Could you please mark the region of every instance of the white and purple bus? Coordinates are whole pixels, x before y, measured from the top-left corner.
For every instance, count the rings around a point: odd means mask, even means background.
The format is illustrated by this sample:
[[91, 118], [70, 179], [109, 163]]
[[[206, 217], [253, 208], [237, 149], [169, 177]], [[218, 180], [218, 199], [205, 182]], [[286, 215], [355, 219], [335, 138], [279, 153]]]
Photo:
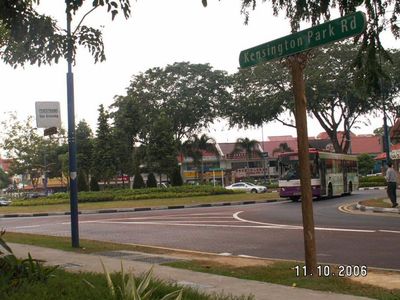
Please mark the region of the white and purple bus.
[[[317, 198], [326, 196], [331, 197], [344, 194], [351, 194], [354, 190], [358, 189], [359, 180], [358, 175], [357, 156], [353, 155], [318, 151], [318, 150], [310, 148], [309, 153], [311, 177], [312, 195]], [[278, 158], [279, 178], [279, 183], [280, 197], [288, 198], [294, 201], [298, 201], [301, 197], [300, 186], [300, 179], [299, 160], [297, 152], [289, 152], [285, 153], [281, 153]]]

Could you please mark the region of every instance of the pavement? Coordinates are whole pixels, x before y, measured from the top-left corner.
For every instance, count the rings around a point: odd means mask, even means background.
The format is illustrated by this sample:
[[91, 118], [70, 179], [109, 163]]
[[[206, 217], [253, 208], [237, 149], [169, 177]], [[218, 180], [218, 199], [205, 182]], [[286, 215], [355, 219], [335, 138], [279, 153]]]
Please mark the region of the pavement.
[[[84, 254], [29, 245], [9, 243], [16, 257], [27, 257], [29, 252], [34, 258], [44, 260], [49, 265], [58, 265], [69, 271], [76, 272], [82, 271], [103, 273], [100, 261], [101, 259], [111, 273], [120, 271], [122, 261], [125, 270], [131, 269], [137, 275], [147, 271], [153, 266], [153, 273], [155, 277], [170, 282], [174, 282], [182, 286], [192, 287], [209, 294], [213, 293], [238, 296], [245, 295], [253, 295], [255, 299], [266, 300], [294, 299], [303, 300], [315, 300], [319, 299], [334, 300], [369, 299], [369, 298], [310, 290], [301, 288], [241, 279], [186, 270], [173, 268], [153, 263], [132, 259], [135, 255], [141, 257], [145, 256], [150, 257], [155, 255], [142, 253], [121, 253], [114, 257], [103, 254]], [[375, 272], [359, 281], [367, 283], [374, 283], [378, 282], [389, 283], [391, 287], [400, 287], [400, 274], [380, 272]], [[392, 215], [400, 212], [399, 208], [391, 209], [371, 208], [359, 204], [348, 207], [348, 212], [367, 213], [375, 210], [384, 215]], [[68, 212], [61, 212], [57, 213], [25, 214], [0, 215], [2, 217], [44, 216], [54, 214], [68, 214]], [[126, 212], [126, 209], [111, 209], [113, 210], [85, 211], [80, 213], [103, 213]], [[190, 206], [147, 208], [132, 209], [134, 211], [186, 208]], [[261, 201], [244, 201], [242, 205], [257, 203]], [[233, 205], [228, 203], [206, 205], [210, 206]], [[160, 254], [153, 258], [153, 262], [159, 260]], [[368, 282], [368, 277], [374, 281]], [[168, 259], [168, 257], [161, 256], [161, 258]]]

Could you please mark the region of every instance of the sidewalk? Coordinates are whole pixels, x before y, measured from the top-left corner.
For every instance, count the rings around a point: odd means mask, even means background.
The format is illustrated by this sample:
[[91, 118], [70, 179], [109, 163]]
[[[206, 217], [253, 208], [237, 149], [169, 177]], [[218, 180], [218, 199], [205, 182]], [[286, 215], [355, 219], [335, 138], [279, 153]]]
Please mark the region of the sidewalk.
[[[192, 287], [209, 294], [218, 293], [230, 294], [236, 296], [253, 294], [257, 300], [284, 300], [288, 299], [305, 300], [360, 300], [369, 298], [309, 290], [305, 289], [274, 284], [240, 279], [203, 273], [157, 265], [154, 265], [154, 276], [163, 280], [178, 283], [179, 285]], [[106, 256], [83, 254], [27, 245], [8, 243], [17, 257], [27, 257], [29, 251], [33, 258], [44, 260], [50, 265], [59, 265], [69, 271], [73, 271], [103, 272], [100, 261], [102, 259], [109, 272], [120, 271], [121, 265], [121, 258], [114, 258]], [[142, 273], [150, 269], [151, 264], [142, 262], [122, 259], [125, 270], [133, 269], [136, 275]]]

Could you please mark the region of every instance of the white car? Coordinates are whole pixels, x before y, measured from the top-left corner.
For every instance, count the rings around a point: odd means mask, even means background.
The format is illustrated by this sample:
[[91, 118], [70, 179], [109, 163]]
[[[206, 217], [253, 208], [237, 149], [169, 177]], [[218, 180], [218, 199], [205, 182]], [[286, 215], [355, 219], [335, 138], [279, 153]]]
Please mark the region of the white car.
[[263, 193], [267, 191], [267, 188], [264, 186], [255, 185], [251, 183], [245, 182], [239, 182], [225, 187], [226, 189], [239, 190], [240, 190], [253, 193]]
[[1, 197], [0, 198], [0, 206], [7, 206], [11, 204], [11, 201], [6, 199], [7, 198]]

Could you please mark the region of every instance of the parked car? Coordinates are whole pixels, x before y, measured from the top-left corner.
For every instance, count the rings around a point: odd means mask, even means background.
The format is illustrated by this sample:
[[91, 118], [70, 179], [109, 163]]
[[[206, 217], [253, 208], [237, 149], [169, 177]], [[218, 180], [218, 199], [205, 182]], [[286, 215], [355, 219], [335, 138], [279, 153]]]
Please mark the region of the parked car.
[[245, 182], [240, 182], [224, 187], [227, 189], [238, 190], [242, 190], [247, 192], [256, 193], [263, 193], [267, 191], [267, 187], [258, 185], [254, 185], [253, 183]]
[[12, 202], [4, 197], [0, 197], [0, 206], [7, 206], [11, 204], [11, 203]]

